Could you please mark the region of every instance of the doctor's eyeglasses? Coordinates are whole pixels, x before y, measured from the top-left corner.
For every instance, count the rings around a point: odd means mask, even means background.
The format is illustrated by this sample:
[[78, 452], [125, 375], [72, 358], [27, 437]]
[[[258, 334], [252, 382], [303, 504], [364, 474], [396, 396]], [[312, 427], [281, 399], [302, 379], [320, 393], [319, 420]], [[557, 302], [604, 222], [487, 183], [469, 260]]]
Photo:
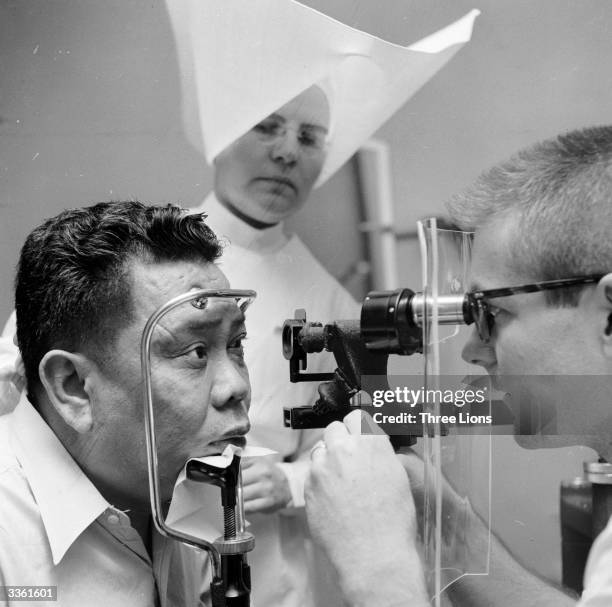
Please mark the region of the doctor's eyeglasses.
[[585, 276], [539, 282], [525, 285], [470, 292], [466, 294], [464, 302], [464, 315], [467, 325], [475, 323], [480, 339], [485, 343], [489, 343], [495, 322], [496, 309], [487, 300], [502, 297], [506, 297], [518, 294], [536, 292], [597, 283], [605, 274], [594, 274]]

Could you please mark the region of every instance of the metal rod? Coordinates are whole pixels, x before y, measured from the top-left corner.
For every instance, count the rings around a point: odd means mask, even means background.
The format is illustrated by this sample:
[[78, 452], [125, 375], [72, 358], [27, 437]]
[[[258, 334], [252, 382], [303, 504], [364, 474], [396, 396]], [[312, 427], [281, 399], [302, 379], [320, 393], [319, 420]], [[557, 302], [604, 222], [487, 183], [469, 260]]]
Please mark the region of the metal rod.
[[245, 531], [245, 522], [244, 505], [243, 496], [242, 473], [240, 467], [238, 474], [238, 480], [236, 488], [236, 516], [237, 530], [238, 534], [243, 534]]
[[162, 510], [154, 418], [150, 356], [150, 349], [153, 332], [159, 321], [164, 315], [182, 304], [196, 299], [207, 298], [253, 298], [257, 295], [255, 291], [226, 289], [222, 290], [208, 289], [199, 289], [175, 297], [156, 310], [148, 320], [144, 328], [141, 343], [141, 363], [144, 385], [144, 401], [145, 431], [149, 480], [149, 488], [153, 521], [157, 529], [162, 535], [174, 538], [182, 542], [207, 551], [210, 558], [214, 577], [222, 577], [220, 553], [213, 544], [203, 539], [173, 529], [166, 524], [162, 514]]
[[411, 306], [414, 321], [419, 327], [424, 327], [426, 322], [426, 311], [435, 309], [437, 312], [437, 325], [453, 325], [465, 323], [464, 308], [465, 294], [437, 295], [437, 306], [433, 308], [434, 296], [427, 296], [422, 293], [416, 293], [412, 299]]

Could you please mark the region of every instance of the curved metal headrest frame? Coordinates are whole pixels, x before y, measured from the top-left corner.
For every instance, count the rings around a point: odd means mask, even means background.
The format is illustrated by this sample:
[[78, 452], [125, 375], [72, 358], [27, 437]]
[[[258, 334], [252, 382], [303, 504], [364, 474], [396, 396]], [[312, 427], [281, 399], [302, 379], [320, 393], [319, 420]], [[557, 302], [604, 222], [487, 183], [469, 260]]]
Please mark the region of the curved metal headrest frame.
[[240, 306], [243, 311], [256, 296], [256, 292], [251, 290], [220, 289], [197, 289], [178, 296], [165, 303], [152, 314], [145, 325], [141, 341], [141, 366], [144, 383], [144, 407], [150, 502], [155, 526], [161, 534], [178, 540], [184, 543], [207, 551], [211, 559], [213, 570], [213, 576], [221, 577], [221, 560], [219, 552], [215, 546], [206, 540], [176, 530], [166, 525], [162, 512], [162, 508], [157, 453], [157, 447], [154, 423], [154, 419], [150, 349], [153, 332], [162, 317], [172, 310], [185, 303], [191, 301], [195, 308], [204, 309], [208, 299], [213, 298], [233, 299], [237, 301], [241, 299], [247, 300]]

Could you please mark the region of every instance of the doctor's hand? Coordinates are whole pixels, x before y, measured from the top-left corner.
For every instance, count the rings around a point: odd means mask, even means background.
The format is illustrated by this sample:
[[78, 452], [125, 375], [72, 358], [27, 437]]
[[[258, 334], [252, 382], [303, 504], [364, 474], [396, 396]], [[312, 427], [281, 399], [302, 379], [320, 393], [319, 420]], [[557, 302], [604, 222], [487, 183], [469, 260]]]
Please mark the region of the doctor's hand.
[[242, 459], [241, 467], [242, 472], [244, 507], [245, 513], [252, 513], [256, 512], [271, 513], [284, 508], [288, 505], [292, 498], [287, 478], [281, 468], [268, 458], [264, 457]]
[[345, 600], [352, 605], [428, 605], [422, 570], [416, 546], [416, 514], [407, 474], [398, 460], [386, 435], [359, 435], [362, 421], [369, 425], [373, 424], [371, 417], [360, 411], [354, 411], [345, 418], [344, 423], [335, 422], [326, 428], [323, 442], [313, 448], [311, 470], [305, 489], [306, 509], [310, 530], [315, 542], [321, 546], [336, 569]]
[[390, 547], [399, 544], [407, 545], [414, 540], [416, 533], [416, 514], [407, 474], [398, 460], [386, 435], [360, 435], [362, 418], [369, 422], [370, 416], [360, 411], [354, 411], [345, 418], [344, 423], [334, 422], [325, 429], [323, 442], [313, 448], [311, 472], [306, 484], [306, 509], [313, 538], [333, 556], [338, 549], [346, 555], [351, 553], [350, 538], [356, 538], [355, 549], [359, 551], [363, 548], [363, 538], [367, 536], [369, 551], [393, 552]]

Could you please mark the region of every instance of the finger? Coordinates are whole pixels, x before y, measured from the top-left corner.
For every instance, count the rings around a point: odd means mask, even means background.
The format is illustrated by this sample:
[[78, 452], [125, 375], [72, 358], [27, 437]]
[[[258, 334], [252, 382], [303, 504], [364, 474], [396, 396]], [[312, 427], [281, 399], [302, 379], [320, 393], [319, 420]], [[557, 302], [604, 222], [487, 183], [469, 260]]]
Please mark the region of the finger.
[[351, 434], [360, 435], [387, 435], [373, 419], [370, 414], [365, 411], [359, 409], [350, 413], [344, 418], [344, 422]]
[[370, 414], [364, 411], [361, 411], [362, 414], [361, 419], [361, 430], [363, 434], [374, 435], [382, 435], [387, 436], [384, 430], [375, 422]]
[[261, 477], [261, 473], [257, 467], [252, 467], [242, 471], [242, 482], [243, 486], [247, 486], [252, 484], [258, 481]]
[[343, 441], [349, 435], [349, 431], [344, 423], [336, 421], [334, 421], [324, 429], [324, 441], [328, 449], [334, 447], [338, 443]]
[[263, 491], [260, 484], [253, 484], [243, 488], [243, 498], [244, 502], [250, 501], [266, 496], [266, 492]]
[[343, 422], [347, 429], [350, 434], [360, 435], [362, 432], [362, 427], [363, 411], [356, 409], [344, 417]]
[[386, 435], [386, 433], [378, 426], [369, 413], [360, 409], [356, 409], [347, 415], [343, 420], [348, 429], [351, 434], [360, 435], [364, 434], [367, 435]]
[[247, 469], [251, 467], [256, 463], [257, 459], [258, 458], [252, 457], [241, 458], [241, 469], [243, 470]]
[[245, 499], [244, 508], [245, 513], [253, 513], [258, 512], [265, 511], [269, 509], [274, 505], [270, 499], [266, 497], [259, 498], [247, 501]]
[[417, 483], [422, 484], [424, 475], [424, 462], [415, 452], [408, 452], [407, 453], [397, 454], [397, 458], [401, 462], [409, 477], [412, 483]]
[[326, 456], [326, 451], [327, 451], [325, 443], [323, 440], [319, 440], [312, 448], [310, 454], [311, 461], [315, 464], [321, 462]]
[[411, 453], [409, 454], [398, 454], [396, 457], [403, 467], [408, 477], [413, 495], [419, 499], [423, 497], [424, 489], [424, 463], [416, 454]]

